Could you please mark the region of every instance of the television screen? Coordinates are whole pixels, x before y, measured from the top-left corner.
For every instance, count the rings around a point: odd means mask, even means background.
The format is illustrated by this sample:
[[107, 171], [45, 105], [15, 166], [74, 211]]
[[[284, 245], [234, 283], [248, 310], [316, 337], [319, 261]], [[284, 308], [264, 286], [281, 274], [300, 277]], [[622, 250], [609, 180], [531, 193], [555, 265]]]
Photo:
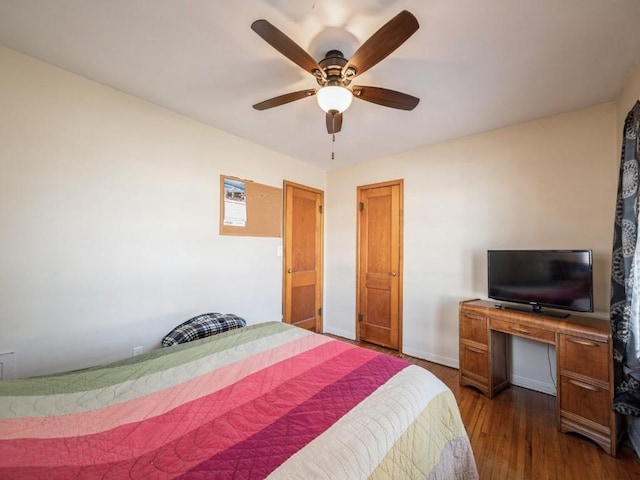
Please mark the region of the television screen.
[[495, 300], [532, 305], [534, 312], [544, 307], [583, 312], [593, 312], [592, 250], [489, 250], [487, 254], [488, 266], [488, 297]]

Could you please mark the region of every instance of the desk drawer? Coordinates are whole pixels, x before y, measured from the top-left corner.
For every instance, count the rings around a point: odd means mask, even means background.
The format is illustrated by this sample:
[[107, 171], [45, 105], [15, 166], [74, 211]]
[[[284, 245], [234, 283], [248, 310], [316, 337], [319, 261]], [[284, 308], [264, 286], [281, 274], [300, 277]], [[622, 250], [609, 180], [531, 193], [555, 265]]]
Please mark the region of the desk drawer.
[[555, 343], [555, 332], [527, 325], [522, 325], [497, 319], [490, 319], [491, 329], [501, 331], [509, 334], [541, 341], [553, 344]]
[[609, 370], [611, 359], [609, 353], [608, 343], [585, 339], [578, 337], [562, 334], [560, 338], [559, 353], [560, 351], [560, 368], [605, 382], [609, 383]]
[[609, 390], [575, 379], [561, 376], [561, 380], [560, 391], [561, 391], [560, 404], [561, 412], [569, 412], [607, 427], [611, 427], [611, 403]]
[[488, 344], [487, 325], [487, 318], [481, 315], [470, 313], [462, 312], [459, 319], [460, 323], [460, 338], [474, 341], [486, 345]]
[[462, 343], [460, 346], [460, 368], [463, 373], [482, 380], [488, 384], [489, 370], [488, 351], [482, 348]]

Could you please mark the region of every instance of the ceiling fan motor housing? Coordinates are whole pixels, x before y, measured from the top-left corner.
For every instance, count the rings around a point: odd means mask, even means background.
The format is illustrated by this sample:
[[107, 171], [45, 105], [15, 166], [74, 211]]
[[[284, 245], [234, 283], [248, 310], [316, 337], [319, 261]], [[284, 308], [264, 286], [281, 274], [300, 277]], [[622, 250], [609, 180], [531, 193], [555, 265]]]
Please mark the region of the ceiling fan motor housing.
[[320, 86], [347, 86], [355, 75], [355, 70], [351, 76], [342, 71], [348, 62], [341, 51], [337, 50], [329, 50], [324, 57], [318, 64], [322, 69], [324, 73], [323, 78], [317, 77], [317, 81]]

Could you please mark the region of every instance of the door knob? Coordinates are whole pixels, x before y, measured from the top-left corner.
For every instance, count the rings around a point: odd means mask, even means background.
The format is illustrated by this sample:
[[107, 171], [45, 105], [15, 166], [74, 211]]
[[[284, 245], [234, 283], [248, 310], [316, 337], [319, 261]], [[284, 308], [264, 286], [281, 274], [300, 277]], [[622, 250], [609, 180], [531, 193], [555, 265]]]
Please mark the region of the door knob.
[[398, 274], [395, 272], [391, 272], [391, 276], [395, 276]]
[[291, 274], [289, 273], [292, 273], [292, 269], [288, 269], [287, 272], [287, 273]]

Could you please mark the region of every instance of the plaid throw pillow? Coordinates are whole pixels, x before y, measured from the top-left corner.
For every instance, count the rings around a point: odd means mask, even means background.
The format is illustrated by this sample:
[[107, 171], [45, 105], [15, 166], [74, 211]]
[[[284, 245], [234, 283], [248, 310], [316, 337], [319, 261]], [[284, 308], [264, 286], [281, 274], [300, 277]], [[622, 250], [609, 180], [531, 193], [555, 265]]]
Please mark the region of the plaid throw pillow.
[[245, 320], [233, 314], [211, 313], [206, 313], [188, 320], [176, 327], [163, 338], [162, 343], [162, 347], [167, 347], [217, 334], [228, 330], [240, 328], [246, 326]]

